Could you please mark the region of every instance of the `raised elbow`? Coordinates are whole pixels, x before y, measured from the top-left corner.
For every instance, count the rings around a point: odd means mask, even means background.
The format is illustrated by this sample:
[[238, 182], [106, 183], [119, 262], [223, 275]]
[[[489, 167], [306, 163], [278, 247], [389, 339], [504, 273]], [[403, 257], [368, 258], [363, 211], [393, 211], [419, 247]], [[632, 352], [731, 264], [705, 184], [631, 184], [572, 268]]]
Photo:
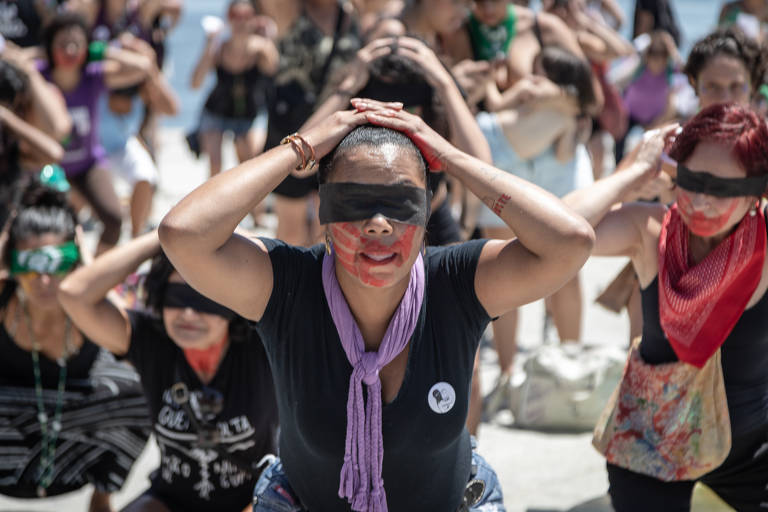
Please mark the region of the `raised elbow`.
[[181, 224], [174, 213], [173, 208], [162, 220], [158, 228], [158, 236], [162, 249], [167, 253], [173, 253], [175, 248], [177, 248], [180, 241], [184, 238], [184, 234], [188, 232]]
[[57, 293], [57, 297], [61, 305], [66, 308], [67, 305], [74, 302], [80, 301], [83, 297], [85, 290], [82, 286], [79, 286], [76, 280], [72, 278], [74, 274], [72, 274], [64, 279], [59, 285]]
[[594, 247], [596, 239], [594, 230], [587, 220], [577, 215], [573, 220], [571, 228], [568, 237], [568, 241], [569, 249], [574, 256], [579, 255], [585, 262], [591, 253]]

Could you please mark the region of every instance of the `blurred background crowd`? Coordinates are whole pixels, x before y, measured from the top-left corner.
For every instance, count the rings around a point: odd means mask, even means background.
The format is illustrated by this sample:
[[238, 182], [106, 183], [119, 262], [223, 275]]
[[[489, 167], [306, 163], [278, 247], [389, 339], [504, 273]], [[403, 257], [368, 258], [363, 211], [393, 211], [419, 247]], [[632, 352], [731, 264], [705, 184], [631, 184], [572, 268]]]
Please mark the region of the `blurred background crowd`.
[[[151, 230], [167, 204], [157, 205], [156, 193], [184, 173], [161, 168], [164, 132], [183, 133], [185, 148], [205, 164], [211, 176], [227, 170], [232, 152], [238, 161], [250, 159], [360, 97], [401, 102], [459, 148], [561, 196], [611, 174], [622, 157], [632, 151], [644, 131], [689, 118], [706, 105], [730, 101], [747, 105], [768, 117], [768, 0], [661, 0], [301, 0], [0, 0], [0, 221], [3, 251], [0, 279], [10, 278], [10, 251], [24, 249], [24, 239], [10, 227], [26, 208], [43, 207], [71, 209], [75, 216], [82, 262]], [[247, 227], [300, 246], [321, 242], [315, 179], [289, 177], [254, 211]], [[433, 194], [428, 243], [441, 246], [476, 237], [510, 238], [509, 230], [493, 213], [454, 182], [436, 173], [430, 184]], [[498, 354], [499, 378], [484, 398], [477, 378], [467, 427], [476, 434], [481, 421], [513, 406], [512, 377], [517, 344], [518, 316], [513, 312], [493, 322], [493, 343]], [[546, 324], [553, 336], [566, 343], [583, 339], [583, 294], [578, 277], [546, 301]], [[639, 293], [630, 268], [624, 269], [600, 299], [608, 309], [629, 311], [631, 335], [640, 333]], [[52, 378], [15, 377], [0, 364], [0, 400], [8, 400], [8, 389], [29, 387], [29, 406], [45, 415], [41, 390], [62, 388], [65, 378], [51, 365]], [[143, 447], [149, 426], [139, 409], [124, 437], [119, 457], [134, 458]], [[5, 455], [24, 451], [24, 442], [9, 452], [0, 435], [0, 493], [14, 495], [13, 465]], [[668, 202], [674, 183], [663, 173], [633, 198]], [[121, 483], [124, 475], [98, 487], [90, 507], [98, 508]], [[6, 280], [0, 299], [0, 309], [7, 326], [19, 320], [6, 318], [5, 308], [14, 292]], [[135, 280], [117, 289], [125, 303], [136, 305]], [[62, 492], [94, 480], [75, 475]], [[38, 478], [37, 495], [46, 495], [46, 478]], [[60, 194], [54, 198], [36, 188], [41, 185]], [[56, 438], [43, 443], [55, 452]], [[10, 348], [0, 344], [1, 360]], [[59, 395], [50, 404], [66, 403]]]

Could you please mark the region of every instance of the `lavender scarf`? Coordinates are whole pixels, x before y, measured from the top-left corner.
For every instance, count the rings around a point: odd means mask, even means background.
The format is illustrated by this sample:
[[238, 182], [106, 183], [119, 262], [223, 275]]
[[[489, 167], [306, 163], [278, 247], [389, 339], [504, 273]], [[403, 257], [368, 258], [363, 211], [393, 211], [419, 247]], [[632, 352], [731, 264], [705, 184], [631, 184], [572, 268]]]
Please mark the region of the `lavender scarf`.
[[[348, 500], [355, 512], [387, 512], [387, 507], [382, 475], [383, 452], [381, 383], [378, 372], [405, 348], [415, 329], [422, 305], [425, 285], [425, 275], [423, 259], [420, 253], [411, 269], [408, 287], [389, 325], [377, 352], [366, 352], [363, 338], [339, 285], [335, 272], [335, 255], [324, 256], [322, 275], [324, 290], [331, 314], [345, 352], [353, 369], [350, 379], [347, 407], [347, 424], [344, 460], [340, 476], [339, 496]], [[368, 388], [366, 405], [362, 393], [363, 382]]]

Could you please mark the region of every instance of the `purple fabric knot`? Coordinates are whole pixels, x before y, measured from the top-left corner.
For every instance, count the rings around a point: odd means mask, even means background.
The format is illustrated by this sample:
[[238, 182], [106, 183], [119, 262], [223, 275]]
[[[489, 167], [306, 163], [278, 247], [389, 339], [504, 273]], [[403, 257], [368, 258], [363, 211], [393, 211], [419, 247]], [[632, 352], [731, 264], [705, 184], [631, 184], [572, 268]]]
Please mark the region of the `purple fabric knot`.
[[379, 369], [377, 365], [378, 361], [378, 352], [364, 352], [361, 356], [359, 364], [363, 372], [363, 381], [366, 385], [370, 386], [377, 382], [379, 377]]
[[[387, 365], [405, 348], [415, 329], [423, 302], [425, 283], [425, 275], [423, 259], [420, 253], [411, 269], [409, 282], [405, 293], [389, 324], [378, 350], [374, 352], [366, 352], [363, 338], [337, 280], [335, 273], [335, 253], [324, 257], [322, 275], [324, 291], [342, 346], [353, 369], [350, 379], [347, 407], [347, 424], [345, 450], [338, 493], [341, 498], [346, 498], [355, 512], [387, 512], [386, 496], [382, 475], [383, 455], [381, 382], [379, 378], [380, 369]], [[363, 399], [363, 383], [367, 389], [367, 400]]]

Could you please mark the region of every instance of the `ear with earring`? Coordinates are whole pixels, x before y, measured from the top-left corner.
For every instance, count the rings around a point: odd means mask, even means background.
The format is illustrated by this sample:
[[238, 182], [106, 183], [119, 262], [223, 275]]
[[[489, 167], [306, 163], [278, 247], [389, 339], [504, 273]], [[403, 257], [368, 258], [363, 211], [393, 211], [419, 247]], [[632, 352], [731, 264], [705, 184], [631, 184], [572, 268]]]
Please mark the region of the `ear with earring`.
[[757, 214], [757, 210], [759, 206], [760, 202], [759, 198], [752, 206], [749, 211], [749, 215], [753, 217]]
[[326, 230], [325, 237], [325, 248], [326, 254], [330, 255], [332, 251], [331, 248], [331, 241], [329, 233]]

